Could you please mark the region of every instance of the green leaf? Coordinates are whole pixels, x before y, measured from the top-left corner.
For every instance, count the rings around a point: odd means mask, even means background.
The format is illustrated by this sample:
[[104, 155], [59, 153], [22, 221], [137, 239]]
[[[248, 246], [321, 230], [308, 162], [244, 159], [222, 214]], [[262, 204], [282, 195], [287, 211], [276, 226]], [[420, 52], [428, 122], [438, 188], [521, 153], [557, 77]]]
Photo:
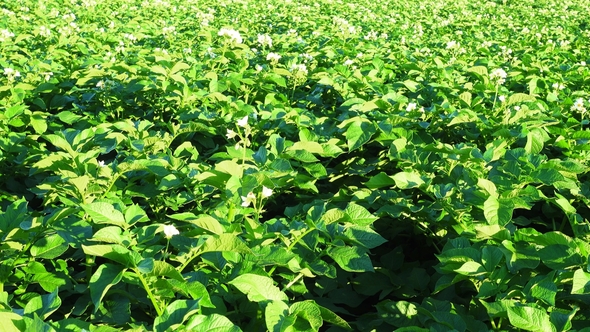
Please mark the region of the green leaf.
[[294, 326], [294, 331], [307, 331], [314, 332], [319, 330], [323, 323], [322, 314], [317, 304], [314, 301], [308, 300], [307, 301], [297, 302], [290, 306], [289, 311], [291, 315], [297, 317]]
[[90, 255], [104, 257], [124, 265], [126, 267], [131, 268], [135, 268], [142, 259], [138, 252], [131, 251], [120, 245], [114, 244], [110, 245], [92, 245], [90, 246], [82, 245], [82, 248], [85, 254]]
[[367, 209], [360, 205], [356, 204], [352, 202], [347, 205], [345, 212], [347, 218], [346, 219], [347, 222], [352, 223], [359, 226], [366, 226], [371, 224], [379, 218], [376, 217], [367, 210]]
[[508, 306], [507, 311], [508, 317], [510, 322], [514, 327], [526, 330], [526, 331], [543, 332], [551, 332], [555, 331], [555, 327], [551, 323], [548, 315], [546, 311], [532, 307], [519, 305], [515, 305], [513, 306]]
[[376, 133], [376, 129], [374, 124], [366, 120], [364, 121], [354, 121], [347, 129], [345, 135], [347, 139], [347, 143], [349, 151], [356, 150], [369, 141], [372, 135]]
[[154, 276], [158, 277], [163, 276], [184, 282], [185, 281], [183, 277], [178, 270], [168, 263], [163, 261], [153, 261], [153, 265], [151, 271], [147, 273], [150, 276]]
[[373, 272], [374, 270], [371, 260], [367, 254], [362, 248], [358, 247], [350, 247], [333, 247], [328, 250], [328, 255], [344, 270], [350, 272]]
[[89, 282], [90, 295], [95, 308], [93, 313], [95, 313], [99, 310], [102, 299], [109, 289], [121, 281], [123, 273], [126, 269], [121, 266], [108, 263], [100, 265], [92, 276]]
[[248, 246], [239, 238], [232, 234], [224, 233], [226, 234], [214, 235], [210, 236], [205, 242], [202, 248], [201, 247], [201, 252], [220, 252], [227, 251], [240, 253], [247, 254], [251, 254], [252, 252]]
[[126, 224], [131, 225], [129, 226], [133, 225], [138, 222], [145, 222], [149, 221], [149, 219], [145, 211], [138, 205], [135, 204], [128, 207], [127, 208], [125, 212], [125, 218]]
[[556, 285], [550, 278], [546, 278], [538, 282], [533, 285], [530, 290], [530, 295], [535, 298], [539, 299], [552, 306], [555, 306], [555, 300], [558, 290]]
[[494, 246], [486, 246], [482, 248], [481, 253], [482, 254], [481, 259], [483, 265], [488, 272], [491, 272], [495, 270], [504, 256], [501, 250]]
[[347, 330], [351, 331], [352, 329], [348, 322], [330, 310], [326, 308], [319, 305], [317, 305], [320, 311], [323, 321], [327, 322], [344, 329]]
[[369, 189], [378, 189], [384, 187], [390, 187], [397, 183], [396, 182], [393, 178], [389, 176], [385, 173], [384, 172], [380, 172], [380, 173], [370, 178], [365, 184]]
[[476, 262], [472, 261], [467, 262], [463, 263], [460, 268], [456, 269], [455, 272], [462, 275], [472, 276], [476, 276], [480, 275], [485, 274], [487, 273], [485, 267], [480, 264]]
[[246, 273], [235, 278], [228, 283], [238, 288], [237, 289], [241, 292], [247, 295], [248, 299], [253, 302], [276, 301], [287, 301], [288, 298], [284, 292], [280, 291], [278, 287], [274, 286], [274, 280], [271, 278], [254, 274]]
[[123, 213], [115, 208], [112, 204], [105, 202], [93, 202], [89, 204], [81, 204], [81, 206], [88, 215], [92, 218], [95, 223], [102, 224], [109, 224], [118, 226], [124, 229], [128, 228], [129, 226], [126, 222]]
[[154, 321], [154, 332], [164, 332], [169, 331], [170, 328], [175, 325], [184, 323], [185, 321], [195, 315], [199, 310], [199, 300], [176, 300], [167, 306], [164, 312], [161, 316], [156, 317]]
[[484, 203], [484, 215], [486, 220], [489, 224], [496, 225], [505, 226], [511, 221], [514, 208], [510, 200], [504, 199], [498, 199], [493, 196], [489, 196], [487, 200]]
[[41, 116], [37, 114], [33, 114], [30, 119], [30, 122], [33, 127], [33, 128], [37, 134], [42, 135], [40, 134], [44, 134], [48, 127], [46, 118]]
[[536, 101], [536, 98], [530, 95], [522, 93], [515, 93], [508, 98], [507, 105], [509, 106], [515, 104], [519, 104], [527, 102], [531, 102]]
[[551, 185], [558, 181], [563, 181], [564, 179], [563, 175], [558, 171], [554, 169], [539, 169], [534, 172], [531, 175], [535, 181], [536, 179], [546, 185]]
[[37, 240], [30, 250], [31, 256], [39, 258], [50, 259], [54, 259], [62, 255], [69, 247], [65, 240], [58, 234], [53, 234], [46, 237]]
[[272, 301], [268, 303], [265, 309], [265, 318], [266, 328], [271, 332], [280, 332], [285, 331], [286, 327], [290, 326], [294, 323], [295, 319], [293, 317], [289, 317], [289, 306], [285, 302], [281, 301]]
[[544, 144], [544, 136], [542, 132], [541, 133], [541, 129], [535, 128], [527, 133], [527, 142], [525, 146], [525, 151], [529, 154], [536, 154], [541, 152], [543, 148]]
[[573, 279], [573, 283], [572, 287], [571, 294], [589, 294], [590, 292], [590, 273], [585, 272], [583, 269], [577, 269], [574, 273]]
[[347, 227], [343, 233], [349, 239], [365, 248], [370, 249], [374, 248], [388, 241], [383, 237], [373, 230], [368, 226], [362, 226], [352, 225]]
[[241, 332], [242, 330], [237, 326], [232, 323], [227, 317], [217, 314], [210, 314], [206, 316], [204, 315], [193, 315], [189, 321], [186, 325], [186, 330], [189, 331], [216, 332]]
[[0, 322], [3, 322], [0, 326], [0, 332], [19, 332], [26, 331], [26, 323], [21, 315], [8, 311], [0, 311]]
[[58, 295], [58, 290], [53, 291], [55, 292], [39, 296], [36, 296], [31, 299], [29, 299], [24, 309], [24, 314], [30, 316], [34, 313], [41, 317], [45, 320], [54, 312], [61, 306], [61, 300]]
[[167, 216], [173, 219], [188, 222], [212, 233], [220, 235], [225, 231], [223, 227], [218, 220], [208, 215], [204, 214], [197, 216], [194, 214], [189, 212], [185, 212]]
[[419, 172], [412, 171], [414, 172], [409, 172], [403, 171], [405, 172], [399, 172], [392, 176], [392, 178], [398, 188], [403, 189], [415, 188], [420, 186], [426, 183], [422, 179]]

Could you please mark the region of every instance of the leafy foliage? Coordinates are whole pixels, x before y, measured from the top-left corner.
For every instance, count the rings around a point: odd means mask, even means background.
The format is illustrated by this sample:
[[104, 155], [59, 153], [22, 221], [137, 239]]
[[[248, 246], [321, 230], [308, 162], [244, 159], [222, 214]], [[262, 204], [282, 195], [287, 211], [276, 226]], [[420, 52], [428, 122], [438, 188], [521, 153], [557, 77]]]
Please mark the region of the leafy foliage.
[[24, 0], [1, 3], [0, 25], [0, 321], [5, 331], [313, 331], [519, 331], [582, 331], [589, 326], [590, 264], [589, 118], [589, 40], [586, 2], [577, 0], [472, 1], [177, 1], [95, 0], [35, 2]]

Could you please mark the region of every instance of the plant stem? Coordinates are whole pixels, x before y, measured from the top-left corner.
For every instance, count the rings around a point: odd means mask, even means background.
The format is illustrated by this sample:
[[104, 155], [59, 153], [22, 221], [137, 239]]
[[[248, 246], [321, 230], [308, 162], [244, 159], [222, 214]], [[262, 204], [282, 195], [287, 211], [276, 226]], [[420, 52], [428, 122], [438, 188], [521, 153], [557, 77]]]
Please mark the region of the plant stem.
[[154, 307], [156, 311], [158, 316], [161, 316], [163, 312], [153, 294], [147, 282], [140, 272], [137, 268], [133, 268], [134, 271], [140, 280], [143, 286], [146, 291], [148, 296]]
[[294, 279], [285, 286], [282, 290], [283, 292], [289, 288], [294, 284], [300, 279], [303, 277], [303, 273], [299, 273], [295, 279]]

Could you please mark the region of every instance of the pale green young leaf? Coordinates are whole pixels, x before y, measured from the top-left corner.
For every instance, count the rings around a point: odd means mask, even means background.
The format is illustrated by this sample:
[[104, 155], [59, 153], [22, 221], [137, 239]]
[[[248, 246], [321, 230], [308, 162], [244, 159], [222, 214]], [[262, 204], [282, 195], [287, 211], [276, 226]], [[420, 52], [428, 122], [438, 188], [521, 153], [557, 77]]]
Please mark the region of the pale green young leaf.
[[544, 310], [528, 306], [514, 305], [507, 307], [508, 318], [512, 326], [528, 331], [541, 332], [550, 332], [555, 331], [555, 327], [550, 322], [548, 313]]
[[247, 273], [239, 276], [230, 281], [229, 284], [233, 285], [241, 292], [247, 295], [248, 299], [253, 302], [273, 301], [271, 300], [280, 301], [287, 301], [287, 297], [285, 293], [281, 291], [278, 287], [274, 286], [274, 282], [272, 278], [267, 277], [254, 274]]
[[88, 215], [92, 218], [95, 223], [102, 224], [108, 224], [115, 225], [121, 227], [125, 229], [130, 226], [126, 222], [123, 213], [117, 209], [111, 204], [106, 202], [93, 202], [89, 204], [81, 204], [81, 206]]
[[574, 273], [573, 279], [573, 283], [571, 291], [571, 294], [590, 294], [590, 273], [586, 272], [582, 269], [577, 269]]

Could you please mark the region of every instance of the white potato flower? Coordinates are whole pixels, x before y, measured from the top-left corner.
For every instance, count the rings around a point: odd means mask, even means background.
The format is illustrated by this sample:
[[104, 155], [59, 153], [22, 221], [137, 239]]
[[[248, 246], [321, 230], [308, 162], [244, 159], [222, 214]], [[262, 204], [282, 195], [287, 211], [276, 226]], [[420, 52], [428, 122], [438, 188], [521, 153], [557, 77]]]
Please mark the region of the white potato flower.
[[502, 85], [505, 81], [506, 76], [507, 78], [507, 74], [502, 68], [498, 68], [494, 70], [493, 70], [491, 74], [490, 75], [490, 79], [493, 81], [498, 82], [496, 83]]
[[263, 186], [262, 193], [262, 197], [266, 198], [270, 197], [273, 193], [272, 189], [268, 188], [265, 186]]
[[246, 197], [242, 196], [241, 195], [242, 202], [241, 206], [243, 207], [247, 207], [253, 202], [256, 200], [256, 197], [253, 192], [249, 192]]
[[244, 116], [244, 117], [238, 120], [237, 121], [237, 125], [240, 127], [246, 127], [248, 123], [248, 116]]
[[406, 108], [406, 111], [409, 112], [410, 112], [416, 109], [417, 108], [417, 104], [415, 103], [409, 103]]
[[165, 225], [163, 230], [166, 238], [170, 239], [171, 238], [175, 235], [179, 235], [180, 234], [178, 230], [175, 226], [171, 225]]

